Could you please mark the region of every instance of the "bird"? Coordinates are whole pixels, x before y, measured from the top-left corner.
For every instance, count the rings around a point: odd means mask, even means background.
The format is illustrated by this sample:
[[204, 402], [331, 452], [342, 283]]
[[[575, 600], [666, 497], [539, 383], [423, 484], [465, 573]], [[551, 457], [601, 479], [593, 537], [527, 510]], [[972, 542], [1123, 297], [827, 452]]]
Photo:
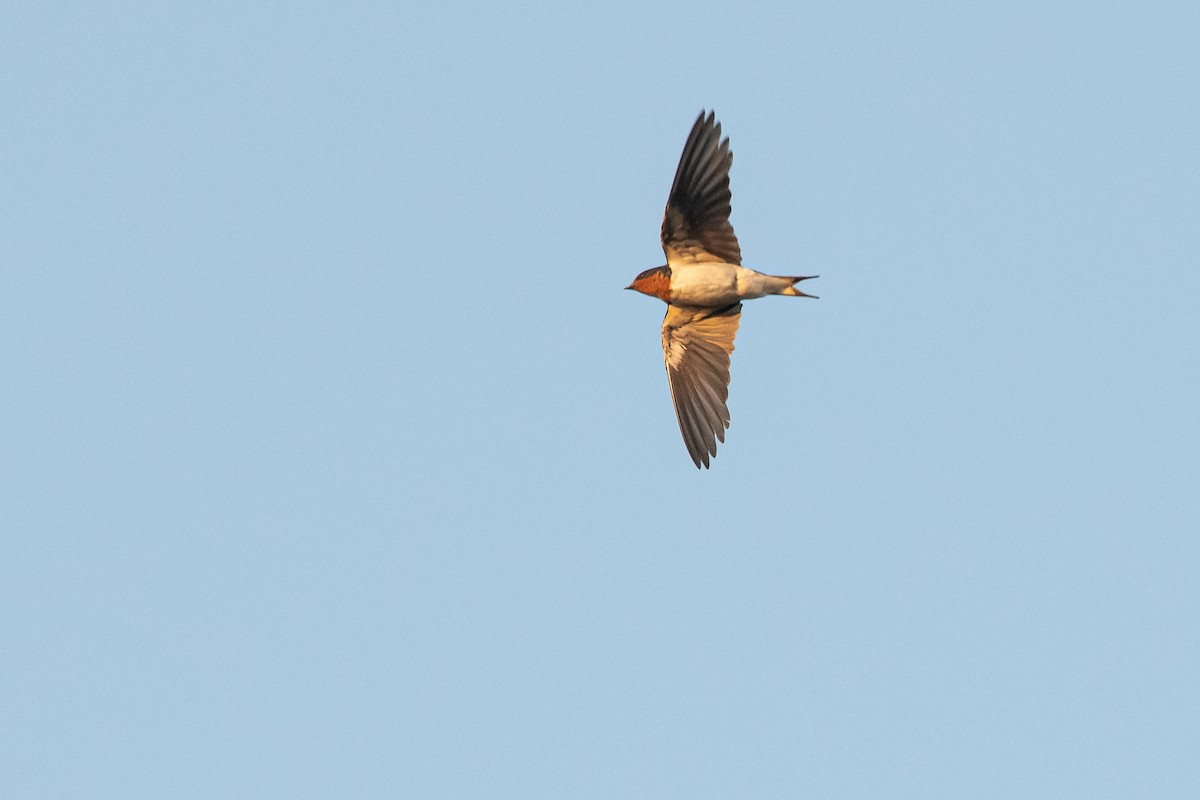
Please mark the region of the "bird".
[[770, 295], [815, 298], [797, 289], [795, 284], [818, 276], [773, 276], [743, 267], [740, 246], [729, 219], [731, 211], [730, 169], [733, 154], [713, 111], [700, 111], [684, 146], [668, 198], [661, 229], [661, 241], [667, 264], [642, 271], [627, 288], [668, 303], [661, 331], [665, 366], [676, 415], [687, 451], [696, 467], [708, 469], [731, 421], [727, 405], [730, 361], [744, 301]]

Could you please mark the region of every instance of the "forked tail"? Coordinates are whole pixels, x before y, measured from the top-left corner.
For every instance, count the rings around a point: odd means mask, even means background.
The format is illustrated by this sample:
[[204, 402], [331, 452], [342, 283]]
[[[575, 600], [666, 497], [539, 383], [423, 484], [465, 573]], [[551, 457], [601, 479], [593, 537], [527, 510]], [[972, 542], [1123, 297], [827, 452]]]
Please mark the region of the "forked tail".
[[792, 284], [774, 293], [779, 295], [790, 296], [807, 297], [817, 299], [817, 296], [811, 295], [797, 289], [794, 284], [810, 279], [820, 277], [816, 275], [811, 276], [801, 276], [797, 277], [787, 276], [779, 276], [784, 278], [783, 279], [791, 282]]

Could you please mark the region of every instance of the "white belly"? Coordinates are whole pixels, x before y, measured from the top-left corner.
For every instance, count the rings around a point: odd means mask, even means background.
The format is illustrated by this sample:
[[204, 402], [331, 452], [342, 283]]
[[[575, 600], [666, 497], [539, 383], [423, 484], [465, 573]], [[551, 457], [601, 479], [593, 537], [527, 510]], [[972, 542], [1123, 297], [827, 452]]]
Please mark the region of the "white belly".
[[736, 265], [717, 262], [703, 262], [671, 265], [671, 300], [675, 303], [699, 306], [720, 306], [736, 302]]
[[732, 264], [717, 262], [694, 262], [671, 265], [671, 303], [709, 307], [717, 307], [731, 304], [740, 300], [768, 295], [772, 290], [765, 285], [763, 279], [768, 277], [754, 271]]

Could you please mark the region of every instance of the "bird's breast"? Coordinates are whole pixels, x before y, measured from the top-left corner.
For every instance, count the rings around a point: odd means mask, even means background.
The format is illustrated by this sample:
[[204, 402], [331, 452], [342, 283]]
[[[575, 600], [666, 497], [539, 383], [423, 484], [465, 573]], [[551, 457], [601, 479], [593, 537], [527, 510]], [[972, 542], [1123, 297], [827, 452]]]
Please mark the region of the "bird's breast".
[[684, 305], [712, 307], [725, 305], [735, 302], [739, 299], [737, 288], [737, 266], [721, 262], [700, 262], [672, 266], [670, 289], [671, 302]]

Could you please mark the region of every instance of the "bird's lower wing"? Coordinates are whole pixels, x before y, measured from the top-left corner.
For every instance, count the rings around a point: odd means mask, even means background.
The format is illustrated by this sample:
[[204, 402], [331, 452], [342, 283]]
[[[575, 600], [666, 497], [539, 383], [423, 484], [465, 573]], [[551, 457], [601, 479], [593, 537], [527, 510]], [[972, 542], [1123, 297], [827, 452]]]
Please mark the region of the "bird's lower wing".
[[697, 467], [708, 467], [710, 457], [716, 456], [716, 442], [724, 440], [724, 431], [729, 425], [730, 417], [727, 406], [730, 358], [740, 319], [741, 303], [717, 309], [692, 308], [669, 305], [662, 329], [664, 357], [677, 418], [688, 452]]

